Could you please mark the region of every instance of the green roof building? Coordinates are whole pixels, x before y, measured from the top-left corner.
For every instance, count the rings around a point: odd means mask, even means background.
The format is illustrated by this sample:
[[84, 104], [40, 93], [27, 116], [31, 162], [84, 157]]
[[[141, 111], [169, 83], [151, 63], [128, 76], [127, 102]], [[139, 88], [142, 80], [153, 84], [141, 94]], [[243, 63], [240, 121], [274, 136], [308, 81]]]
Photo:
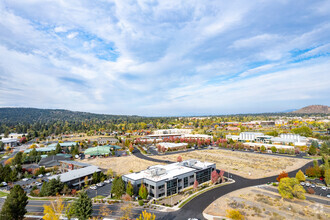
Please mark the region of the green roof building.
[[103, 146], [98, 146], [91, 148], [86, 149], [84, 153], [86, 155], [94, 156], [105, 155], [109, 155], [111, 154], [111, 150], [116, 150], [121, 149], [121, 147], [114, 145], [105, 145]]

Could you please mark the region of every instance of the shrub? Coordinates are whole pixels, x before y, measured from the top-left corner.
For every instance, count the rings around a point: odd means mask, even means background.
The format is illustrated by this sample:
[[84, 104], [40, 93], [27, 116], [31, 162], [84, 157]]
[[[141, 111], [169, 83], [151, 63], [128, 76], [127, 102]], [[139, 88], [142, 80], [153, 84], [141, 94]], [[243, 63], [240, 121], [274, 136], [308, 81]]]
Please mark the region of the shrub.
[[304, 182], [306, 180], [305, 177], [304, 173], [300, 170], [296, 173], [296, 180], [297, 178], [299, 182]]
[[144, 203], [143, 200], [139, 200], [138, 203], [140, 206], [143, 206]]
[[309, 194], [315, 194], [315, 190], [311, 188], [308, 188], [307, 191]]
[[239, 212], [241, 211], [233, 209], [230, 209], [226, 210], [226, 217], [231, 218], [229, 219], [239, 220], [243, 220], [244, 218], [244, 216]]

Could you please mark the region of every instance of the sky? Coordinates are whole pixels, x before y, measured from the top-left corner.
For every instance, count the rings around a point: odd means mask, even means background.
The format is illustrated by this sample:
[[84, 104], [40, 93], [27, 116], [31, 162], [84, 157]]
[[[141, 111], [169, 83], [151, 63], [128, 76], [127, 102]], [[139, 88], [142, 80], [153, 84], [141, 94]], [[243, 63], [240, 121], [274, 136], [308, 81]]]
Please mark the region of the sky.
[[64, 109], [97, 113], [154, 116], [216, 115], [223, 114], [278, 112], [290, 109], [296, 109], [313, 104], [330, 105], [330, 1], [284, 0], [265, 1], [253, 0], [230, 1], [216, 0], [212, 1], [176, 0], [157, 1], [153, 0], [100, 0], [96, 1], [38, 0], [0, 0], [0, 107], [26, 107]]

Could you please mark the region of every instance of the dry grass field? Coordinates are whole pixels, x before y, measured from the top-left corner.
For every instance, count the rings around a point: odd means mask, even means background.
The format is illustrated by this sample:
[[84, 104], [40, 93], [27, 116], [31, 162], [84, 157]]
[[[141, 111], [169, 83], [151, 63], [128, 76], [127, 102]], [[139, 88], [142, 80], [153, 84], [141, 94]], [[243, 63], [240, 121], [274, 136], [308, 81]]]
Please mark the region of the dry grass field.
[[278, 175], [283, 170], [287, 172], [297, 169], [309, 162], [309, 160], [293, 158], [274, 156], [267, 155], [263, 154], [254, 154], [234, 151], [222, 150], [205, 150], [162, 156], [153, 156], [153, 158], [161, 159], [165, 160], [176, 161], [176, 159], [180, 154], [184, 160], [194, 158], [203, 161], [215, 162], [218, 169], [223, 169], [230, 172], [250, 179], [267, 177], [268, 176]]
[[204, 210], [204, 213], [215, 216], [219, 216], [219, 217], [213, 219], [223, 219], [220, 216], [225, 217], [227, 209], [235, 209], [240, 211], [244, 215], [244, 219], [270, 219], [274, 220], [289, 219], [330, 219], [330, 206], [305, 200], [282, 200], [278, 193], [272, 192], [265, 189], [254, 187], [250, 187], [235, 191], [219, 198], [210, 205]]
[[138, 158], [134, 156], [127, 156], [123, 157], [115, 157], [101, 158], [89, 159], [85, 159], [81, 162], [87, 163], [98, 166], [101, 168], [105, 169], [109, 169], [111, 168], [114, 172], [115, 174], [120, 175], [127, 174], [131, 172], [129, 171], [137, 172], [145, 169], [153, 165], [159, 164], [159, 163], [148, 161]]

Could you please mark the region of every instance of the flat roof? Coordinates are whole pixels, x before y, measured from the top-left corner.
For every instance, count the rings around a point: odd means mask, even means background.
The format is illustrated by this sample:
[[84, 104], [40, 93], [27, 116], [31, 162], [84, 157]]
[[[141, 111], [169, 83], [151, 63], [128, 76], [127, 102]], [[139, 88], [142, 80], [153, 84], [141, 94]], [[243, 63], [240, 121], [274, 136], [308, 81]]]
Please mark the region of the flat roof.
[[[76, 143], [77, 142], [66, 142], [62, 143], [59, 143], [61, 147], [68, 147], [74, 145], [75, 147]], [[56, 147], [58, 143], [54, 143], [49, 145], [47, 146], [49, 147]]]
[[189, 144], [185, 143], [176, 143], [164, 142], [160, 142], [162, 143], [157, 143], [160, 145], [166, 148], [173, 148], [177, 147], [186, 146]]
[[62, 183], [63, 182], [69, 182], [69, 181], [77, 179], [94, 173], [95, 172], [100, 172], [101, 170], [96, 166], [88, 166], [83, 168], [70, 171], [67, 172], [62, 174], [56, 175], [55, 175], [48, 177], [49, 180], [58, 178], [59, 177]]
[[215, 163], [203, 162], [196, 160], [190, 159], [192, 160], [188, 160], [181, 162], [174, 163], [166, 165], [160, 165], [150, 166], [148, 169], [138, 172], [125, 175], [123, 176], [125, 177], [132, 180], [136, 180], [145, 179], [150, 180], [156, 182], [158, 181], [169, 180], [186, 173], [190, 172], [194, 172], [197, 170], [206, 168], [214, 164]]
[[92, 166], [90, 164], [84, 163], [78, 161], [68, 160], [60, 160], [59, 162], [70, 164], [72, 164], [78, 166], [83, 166], [87, 167], [88, 166]]

